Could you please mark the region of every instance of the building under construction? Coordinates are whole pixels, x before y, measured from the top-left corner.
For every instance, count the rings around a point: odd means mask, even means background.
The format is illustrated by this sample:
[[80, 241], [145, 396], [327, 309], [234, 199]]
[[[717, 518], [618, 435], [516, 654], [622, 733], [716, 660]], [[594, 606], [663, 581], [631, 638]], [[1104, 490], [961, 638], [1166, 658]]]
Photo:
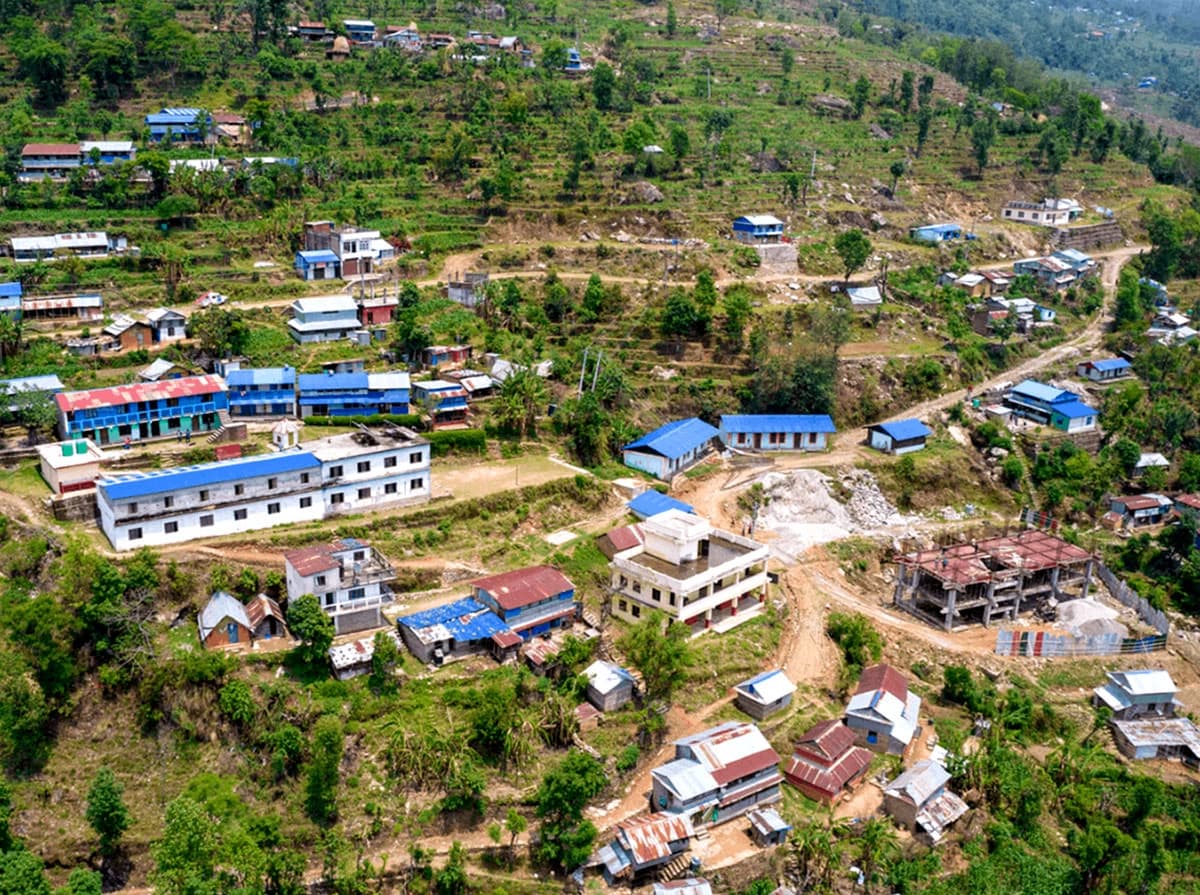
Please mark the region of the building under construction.
[[1021, 612], [1041, 609], [1049, 603], [1086, 597], [1091, 583], [1094, 558], [1088, 551], [1042, 531], [1028, 530], [1023, 532], [896, 556], [898, 572], [893, 601], [897, 606], [950, 632], [973, 623], [990, 624], [994, 617], [1015, 620]]

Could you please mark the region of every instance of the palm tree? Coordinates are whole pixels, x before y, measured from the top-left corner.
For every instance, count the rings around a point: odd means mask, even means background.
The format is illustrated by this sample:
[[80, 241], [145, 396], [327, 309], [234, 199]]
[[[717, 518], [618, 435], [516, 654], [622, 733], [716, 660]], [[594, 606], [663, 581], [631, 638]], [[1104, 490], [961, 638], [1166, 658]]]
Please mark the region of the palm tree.
[[899, 850], [899, 842], [894, 829], [887, 821], [874, 817], [869, 819], [861, 826], [858, 836], [859, 861], [865, 882], [865, 891], [869, 894], [872, 888], [872, 884], [878, 872], [887, 869]]
[[847, 829], [844, 822], [834, 822], [831, 816], [827, 816], [825, 825], [811, 824], [796, 830], [791, 837], [792, 854], [797, 862], [801, 879], [801, 890], [817, 889], [826, 891], [831, 888], [835, 869], [840, 865], [845, 851], [842, 839]]

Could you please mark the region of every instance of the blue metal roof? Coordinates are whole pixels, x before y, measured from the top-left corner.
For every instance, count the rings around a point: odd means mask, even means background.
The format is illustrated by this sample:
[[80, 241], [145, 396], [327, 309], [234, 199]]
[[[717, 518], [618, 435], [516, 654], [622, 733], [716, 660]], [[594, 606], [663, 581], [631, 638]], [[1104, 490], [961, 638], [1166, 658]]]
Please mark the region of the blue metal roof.
[[366, 390], [368, 386], [367, 373], [321, 373], [319, 374], [301, 374], [298, 378], [299, 389], [302, 393], [306, 391], [355, 390]]
[[1077, 400], [1060, 404], [1056, 404], [1053, 408], [1054, 413], [1059, 414], [1069, 419], [1073, 419], [1099, 415], [1097, 410]]
[[1130, 362], [1122, 358], [1114, 358], [1112, 359], [1097, 360], [1089, 362], [1095, 369], [1102, 371], [1123, 370], [1131, 367]]
[[296, 371], [291, 366], [265, 368], [250, 368], [231, 371], [225, 377], [227, 385], [232, 388], [239, 387], [265, 385], [294, 385], [296, 380]]
[[417, 632], [437, 625], [443, 626], [456, 641], [476, 641], [510, 630], [504, 622], [488, 608], [470, 596], [453, 602], [397, 618], [397, 623]]
[[882, 431], [895, 441], [905, 441], [913, 439], [927, 437], [932, 434], [931, 430], [918, 419], [911, 418], [903, 420], [878, 424], [870, 427]]
[[659, 454], [669, 459], [673, 459], [681, 456], [719, 435], [718, 430], [695, 417], [668, 423], [663, 426], [624, 446], [623, 450], [646, 451]]
[[109, 477], [97, 483], [97, 488], [111, 500], [122, 500], [280, 473], [320, 468], [320, 461], [308, 451], [290, 451], [273, 455], [248, 457], [191, 466]]
[[913, 228], [916, 232], [925, 232], [948, 233], [960, 232], [962, 229], [961, 225], [953, 223], [940, 223], [938, 224], [932, 224], [924, 225]]
[[693, 515], [695, 511], [691, 505], [670, 497], [656, 490], [651, 489], [641, 493], [627, 503], [627, 508], [642, 520], [672, 509], [677, 509]]
[[315, 250], [299, 251], [296, 253], [298, 257], [308, 264], [338, 262], [339, 258], [332, 250]]
[[167, 107], [156, 113], [151, 113], [146, 116], [145, 121], [147, 125], [162, 124], [180, 124], [189, 125], [194, 123], [201, 113], [200, 109], [192, 107]]
[[826, 433], [836, 433], [836, 429], [830, 416], [822, 414], [762, 414], [758, 415], [722, 415], [721, 420], [721, 430], [728, 432], [767, 433], [773, 432]]
[[1050, 404], [1069, 401], [1078, 397], [1072, 393], [1034, 380], [1027, 379], [1015, 386], [1011, 391], [1014, 395]]
[[18, 281], [8, 282], [0, 283], [0, 297], [21, 297], [23, 293], [22, 284]]

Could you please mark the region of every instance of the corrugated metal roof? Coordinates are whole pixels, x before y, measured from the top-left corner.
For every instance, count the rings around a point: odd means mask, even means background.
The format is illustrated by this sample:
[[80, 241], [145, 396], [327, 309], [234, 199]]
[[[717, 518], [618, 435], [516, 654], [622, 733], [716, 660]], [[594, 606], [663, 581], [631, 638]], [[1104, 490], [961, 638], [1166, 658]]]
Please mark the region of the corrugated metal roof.
[[632, 442], [625, 445], [622, 450], [645, 451], [659, 454], [669, 459], [675, 459], [706, 443], [719, 435], [718, 430], [697, 418], [689, 418], [668, 423]]
[[719, 785], [710, 772], [701, 763], [688, 759], [675, 759], [653, 770], [652, 775], [671, 791], [682, 803], [706, 794], [711, 794], [715, 797], [719, 790]]
[[515, 570], [475, 580], [471, 583], [475, 588], [492, 596], [503, 610], [512, 610], [569, 592], [574, 593], [574, 584], [559, 571], [548, 564]]
[[198, 624], [201, 642], [227, 617], [248, 629], [252, 627], [245, 608], [241, 602], [227, 592], [219, 591], [214, 593], [198, 615]]
[[931, 430], [920, 421], [916, 419], [907, 419], [898, 421], [882, 423], [870, 426], [869, 428], [881, 431], [895, 441], [904, 441], [927, 437], [932, 434]]
[[1128, 369], [1132, 366], [1129, 361], [1122, 358], [1107, 359], [1095, 360], [1087, 362], [1091, 367], [1099, 371], [1108, 371]]
[[[333, 646], [329, 649], [328, 654], [332, 667], [338, 671], [358, 665], [364, 665], [370, 662], [373, 656], [374, 648], [374, 634], [367, 637], [343, 644]], [[398, 648], [403, 648], [396, 630], [386, 630], [385, 634], [395, 642]]]
[[339, 261], [338, 256], [332, 250], [324, 249], [322, 250], [304, 250], [297, 252], [297, 256], [305, 262], [310, 264], [321, 263], [335, 263]]
[[901, 700], [906, 699], [908, 691], [907, 681], [896, 669], [889, 665], [881, 663], [865, 668], [860, 677], [856, 695], [880, 690], [890, 693]]
[[1062, 399], [1064, 390], [1031, 379], [1027, 379], [1012, 388], [1010, 393], [1016, 396], [1023, 397], [1050, 404]]
[[246, 604], [246, 614], [251, 623], [251, 628], [257, 628], [267, 617], [273, 617], [282, 624], [286, 624], [286, 620], [281, 608], [277, 602], [265, 594], [261, 593]]
[[759, 414], [755, 415], [721, 415], [721, 430], [728, 432], [765, 433], [775, 432], [836, 434], [836, 429], [830, 416], [823, 414]]
[[1088, 405], [1077, 400], [1073, 400], [1058, 404], [1053, 405], [1053, 411], [1069, 419], [1074, 419], [1098, 415], [1098, 411]]
[[305, 392], [366, 390], [368, 386], [367, 373], [342, 373], [326, 372], [317, 374], [299, 374], [298, 379], [298, 386], [303, 399]]
[[628, 509], [641, 519], [646, 519], [672, 509], [678, 510], [692, 515], [696, 512], [692, 506], [653, 489], [648, 489], [637, 496], [627, 503]]
[[607, 536], [614, 549], [618, 552], [642, 545], [645, 541], [643, 528], [639, 525], [622, 526], [607, 532]]
[[0, 380], [0, 391], [9, 396], [22, 392], [37, 391], [60, 392], [64, 387], [58, 376], [53, 374], [35, 376], [23, 377], [5, 380]]
[[139, 378], [146, 381], [158, 381], [178, 365], [172, 361], [165, 358], [158, 358], [149, 365], [138, 373]]
[[111, 476], [97, 482], [97, 489], [110, 500], [124, 500], [232, 481], [237, 481], [280, 473], [320, 468], [320, 461], [308, 451], [290, 451], [275, 455], [246, 457], [193, 466]]
[[[467, 597], [456, 601], [399, 617], [396, 622], [410, 630], [421, 642], [426, 643], [454, 639], [461, 642], [476, 641], [512, 632], [499, 617], [473, 598]], [[511, 640], [507, 640], [508, 645], [514, 645]]]
[[295, 570], [300, 576], [307, 577], [325, 571], [340, 568], [341, 562], [335, 553], [360, 546], [356, 543], [336, 542], [332, 544], [313, 545], [284, 552], [285, 564]]
[[0, 297], [15, 297], [20, 298], [23, 294], [23, 288], [20, 281], [0, 283]]
[[602, 660], [597, 660], [587, 667], [582, 674], [588, 678], [590, 686], [602, 695], [606, 695], [626, 683], [632, 683], [634, 679], [630, 673], [623, 668], [613, 663]]
[[735, 220], [735, 224], [741, 222], [745, 222], [753, 226], [783, 226], [783, 222], [775, 216], [768, 214], [753, 214], [741, 216]]
[[643, 866], [665, 859], [672, 854], [672, 843], [690, 840], [694, 834], [693, 826], [688, 816], [662, 813], [656, 813], [636, 817], [618, 824], [616, 829], [618, 841], [633, 857], [636, 863]]
[[884, 793], [906, 799], [919, 808], [931, 799], [952, 777], [943, 766], [930, 759], [924, 759], [917, 762], [909, 769], [896, 778], [887, 787]]
[[774, 833], [785, 832], [792, 829], [792, 825], [787, 823], [773, 807], [751, 809], [747, 813], [747, 817], [753, 827], [761, 834], [765, 836]]
[[347, 296], [325, 296], [323, 297], [302, 298], [294, 301], [291, 306], [294, 312], [302, 314], [322, 314], [347, 313], [357, 316], [358, 307], [355, 301]]
[[217, 393], [226, 391], [225, 383], [218, 376], [207, 375], [193, 376], [153, 383], [138, 383], [113, 387], [61, 393], [55, 397], [60, 411], [69, 412], [84, 409], [96, 409], [111, 406]]
[[231, 388], [238, 388], [250, 386], [269, 385], [292, 386], [296, 381], [296, 370], [288, 365], [283, 367], [255, 368], [243, 368], [231, 371], [225, 375], [227, 385]]
[[653, 895], [713, 895], [711, 884], [705, 878], [688, 878], [666, 882], [653, 882]]
[[410, 386], [410, 374], [402, 371], [389, 371], [389, 372], [367, 373], [367, 389], [372, 390], [408, 390]]
[[737, 685], [734, 689], [761, 703], [768, 704], [778, 701], [795, 692], [796, 686], [787, 677], [781, 669], [765, 672]]
[[749, 722], [730, 721], [694, 735], [676, 741], [676, 747], [687, 746], [718, 783], [723, 785], [768, 767], [778, 765], [779, 758], [757, 726]]
[[80, 150], [79, 143], [28, 143], [22, 149], [22, 156], [80, 156]]
[[1177, 688], [1173, 680], [1167, 671], [1159, 669], [1144, 669], [1110, 673], [1109, 678], [1123, 690], [1131, 695], [1172, 694], [1177, 693]]

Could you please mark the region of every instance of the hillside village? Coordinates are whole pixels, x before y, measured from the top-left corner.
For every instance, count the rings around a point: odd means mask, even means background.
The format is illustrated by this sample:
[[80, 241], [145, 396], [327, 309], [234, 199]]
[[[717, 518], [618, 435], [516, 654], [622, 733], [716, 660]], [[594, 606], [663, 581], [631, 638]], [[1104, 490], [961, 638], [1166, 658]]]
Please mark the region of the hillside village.
[[1200, 237], [1195, 151], [994, 43], [956, 39], [843, 6], [535, 3], [465, 9], [152, 2], [75, 8], [37, 3], [5, 9], [0, 293], [0, 888], [15, 893], [636, 893], [678, 895], [1194, 891], [1200, 682]]

